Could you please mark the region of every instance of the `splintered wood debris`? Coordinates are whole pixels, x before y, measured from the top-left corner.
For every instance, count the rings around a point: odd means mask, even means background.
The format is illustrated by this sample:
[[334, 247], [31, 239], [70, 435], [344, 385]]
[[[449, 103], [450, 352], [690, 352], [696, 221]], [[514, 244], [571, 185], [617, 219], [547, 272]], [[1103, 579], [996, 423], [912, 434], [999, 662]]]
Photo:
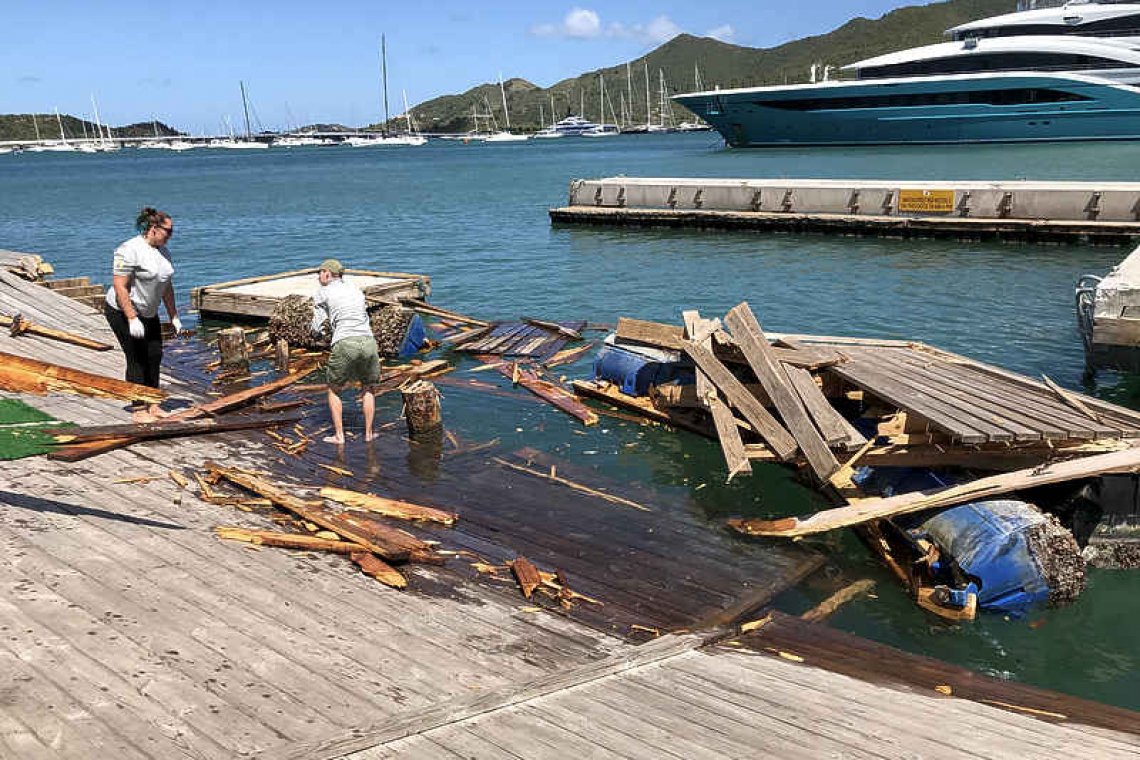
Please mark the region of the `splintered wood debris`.
[[[407, 580], [393, 564], [413, 562], [441, 564], [445, 557], [436, 554], [431, 544], [403, 531], [381, 523], [359, 511], [338, 511], [328, 508], [322, 499], [305, 499], [296, 495], [296, 487], [279, 485], [256, 475], [211, 463], [206, 463], [210, 477], [199, 481], [208, 490], [205, 481], [211, 478], [225, 480], [248, 491], [252, 491], [287, 513], [312, 535], [282, 533], [278, 531], [256, 531], [226, 527], [217, 530], [219, 536], [226, 539], [246, 541], [258, 545], [280, 546], [285, 548], [332, 551], [348, 554], [364, 573], [392, 587], [405, 589]], [[415, 505], [407, 505], [410, 513]]]

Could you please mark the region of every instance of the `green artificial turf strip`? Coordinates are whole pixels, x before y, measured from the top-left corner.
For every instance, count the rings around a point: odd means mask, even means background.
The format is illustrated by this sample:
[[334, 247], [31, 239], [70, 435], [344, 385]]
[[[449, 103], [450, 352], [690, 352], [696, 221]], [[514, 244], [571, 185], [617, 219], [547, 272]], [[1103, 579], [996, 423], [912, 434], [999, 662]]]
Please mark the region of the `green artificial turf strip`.
[[0, 399], [0, 460], [11, 460], [48, 453], [53, 449], [53, 437], [44, 433], [42, 430], [70, 425], [70, 423], [61, 423], [43, 412], [17, 399]]

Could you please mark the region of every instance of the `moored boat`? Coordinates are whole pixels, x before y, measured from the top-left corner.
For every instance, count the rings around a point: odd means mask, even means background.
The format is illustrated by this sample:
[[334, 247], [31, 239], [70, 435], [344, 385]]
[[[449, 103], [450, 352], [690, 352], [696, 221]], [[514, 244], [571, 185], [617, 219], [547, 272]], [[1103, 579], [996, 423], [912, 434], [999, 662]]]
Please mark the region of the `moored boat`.
[[845, 66], [842, 71], [855, 78], [798, 85], [715, 90], [679, 95], [674, 98], [717, 129], [731, 147], [794, 145], [1008, 142], [1140, 139], [1140, 3], [1074, 2], [1059, 8], [1037, 8], [976, 21], [947, 30], [951, 41], [878, 56]]

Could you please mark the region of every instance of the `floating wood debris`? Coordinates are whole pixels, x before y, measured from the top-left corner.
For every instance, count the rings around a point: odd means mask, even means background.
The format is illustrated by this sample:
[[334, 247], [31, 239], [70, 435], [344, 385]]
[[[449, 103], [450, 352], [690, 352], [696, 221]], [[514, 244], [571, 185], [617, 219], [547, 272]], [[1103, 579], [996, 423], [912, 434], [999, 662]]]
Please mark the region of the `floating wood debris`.
[[294, 423], [301, 418], [295, 415], [260, 414], [241, 418], [229, 419], [211, 418], [148, 423], [132, 423], [98, 426], [57, 428], [43, 431], [53, 436], [57, 443], [81, 443], [128, 437], [141, 441], [146, 440], [198, 435], [240, 430], [269, 428]]
[[557, 475], [553, 467], [549, 472], [538, 470], [518, 464], [513, 463], [499, 457], [495, 457], [491, 460], [510, 469], [550, 481], [599, 498], [612, 503], [631, 507], [640, 511], [651, 511], [650, 508], [633, 501], [589, 487]]
[[575, 417], [587, 425], [595, 425], [598, 421], [598, 415], [576, 399], [573, 393], [559, 385], [542, 379], [533, 371], [519, 366], [517, 362], [507, 366], [499, 366], [497, 371], [557, 408]]

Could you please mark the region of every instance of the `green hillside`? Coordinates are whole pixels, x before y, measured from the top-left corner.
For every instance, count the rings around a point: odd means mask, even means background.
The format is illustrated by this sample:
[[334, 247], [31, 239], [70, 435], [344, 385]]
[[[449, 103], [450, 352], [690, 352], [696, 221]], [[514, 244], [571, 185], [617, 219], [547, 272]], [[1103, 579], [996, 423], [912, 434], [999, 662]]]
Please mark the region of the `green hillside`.
[[[96, 127], [94, 123], [63, 114], [58, 121], [54, 114], [28, 114], [0, 115], [0, 142], [7, 141], [36, 140], [37, 132], [41, 140], [58, 140], [61, 135], [61, 125], [65, 139], [73, 142], [96, 136]], [[180, 135], [178, 131], [162, 123], [144, 122], [125, 126], [109, 128], [113, 137], [139, 137], [154, 136], [156, 131], [161, 136], [171, 136]]]
[[[645, 122], [645, 78], [648, 65], [653, 119], [658, 119], [660, 78], [663, 71], [668, 95], [694, 90], [697, 69], [705, 89], [807, 82], [813, 62], [833, 66], [833, 77], [840, 66], [869, 57], [909, 47], [943, 41], [943, 31], [964, 22], [1016, 10], [1016, 0], [951, 0], [930, 5], [901, 8], [874, 20], [856, 18], [832, 32], [765, 49], [742, 47], [713, 39], [682, 34], [643, 56], [629, 62], [629, 79], [626, 64], [589, 72], [542, 89], [522, 79], [511, 79], [506, 85], [512, 125], [518, 132], [539, 128], [540, 104], [549, 124], [552, 95], [557, 119], [579, 111], [582, 103], [586, 118], [599, 119], [599, 73], [604, 80], [607, 99], [605, 120], [610, 123], [621, 116], [621, 102], [627, 91], [627, 80], [632, 82], [632, 116], [634, 122]], [[501, 127], [503, 119], [498, 83], [481, 85], [461, 94], [444, 96], [412, 107], [419, 129], [431, 132], [464, 132], [472, 129], [472, 108], [485, 115], [489, 104]], [[678, 120], [692, 118], [688, 111], [675, 104], [671, 105]]]

